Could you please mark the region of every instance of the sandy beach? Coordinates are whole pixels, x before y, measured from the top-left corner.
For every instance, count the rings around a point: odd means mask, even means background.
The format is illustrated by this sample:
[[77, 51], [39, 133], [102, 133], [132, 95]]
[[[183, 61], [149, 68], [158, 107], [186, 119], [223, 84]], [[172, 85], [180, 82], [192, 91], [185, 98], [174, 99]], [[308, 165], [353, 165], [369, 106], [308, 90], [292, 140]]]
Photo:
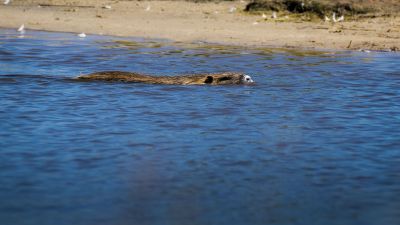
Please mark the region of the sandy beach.
[[104, 35], [127, 36], [149, 38], [160, 38], [184, 42], [202, 41], [214, 43], [253, 46], [325, 49], [334, 49], [341, 50], [345, 49], [358, 50], [362, 49], [373, 50], [396, 51], [400, 50], [400, 17], [394, 15], [375, 17], [353, 20], [346, 18], [343, 22], [321, 21], [308, 22], [292, 18], [292, 15], [285, 15], [278, 13], [275, 19], [268, 13], [264, 19], [259, 13], [251, 14], [243, 12], [247, 2], [243, 1], [198, 3], [182, 1], [145, 1], [89, 0], [70, 1], [64, 0], [13, 0], [8, 5], [0, 4], [0, 27], [17, 29], [21, 24], [25, 24], [25, 29], [68, 32]]

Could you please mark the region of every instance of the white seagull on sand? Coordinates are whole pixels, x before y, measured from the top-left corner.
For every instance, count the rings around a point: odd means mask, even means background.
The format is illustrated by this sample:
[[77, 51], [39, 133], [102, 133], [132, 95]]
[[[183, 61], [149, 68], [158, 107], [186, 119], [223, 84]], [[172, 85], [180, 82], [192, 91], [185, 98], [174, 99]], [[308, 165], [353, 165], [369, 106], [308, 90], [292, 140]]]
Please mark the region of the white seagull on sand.
[[333, 13], [332, 18], [333, 22], [336, 23], [337, 22], [336, 17], [336, 13]]
[[86, 34], [84, 33], [81, 33], [77, 35], [79, 36], [77, 37], [84, 38], [86, 37]]
[[12, 0], [5, 0], [4, 3], [4, 5], [8, 5], [11, 1]]
[[343, 15], [337, 19], [336, 18], [336, 13], [333, 13], [332, 18], [332, 19], [334, 23], [344, 21], [344, 15]]

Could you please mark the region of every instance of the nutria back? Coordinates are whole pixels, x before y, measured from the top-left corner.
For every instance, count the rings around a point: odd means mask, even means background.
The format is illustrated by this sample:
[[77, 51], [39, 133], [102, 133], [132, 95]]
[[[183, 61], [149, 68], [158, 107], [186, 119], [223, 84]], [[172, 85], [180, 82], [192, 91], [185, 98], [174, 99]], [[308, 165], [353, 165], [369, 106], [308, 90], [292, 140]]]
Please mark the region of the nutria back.
[[102, 72], [98, 72], [86, 75], [82, 75], [75, 78], [79, 80], [84, 80], [88, 81], [93, 80], [114, 81], [131, 82], [154, 84], [163, 84], [186, 85], [226, 85], [243, 84], [247, 84], [254, 83], [250, 76], [243, 73], [231, 72], [214, 73], [196, 74], [190, 74], [174, 76], [156, 76], [133, 72], [113, 71], [106, 71]]

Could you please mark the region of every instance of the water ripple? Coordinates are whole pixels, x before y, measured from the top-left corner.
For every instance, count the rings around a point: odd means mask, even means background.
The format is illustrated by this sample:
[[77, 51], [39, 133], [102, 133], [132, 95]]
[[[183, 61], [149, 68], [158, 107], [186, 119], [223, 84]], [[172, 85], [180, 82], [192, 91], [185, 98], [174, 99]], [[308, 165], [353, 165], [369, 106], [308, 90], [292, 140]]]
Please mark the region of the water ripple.
[[[253, 49], [197, 43], [185, 44], [162, 41], [90, 36], [82, 41], [72, 34], [32, 32], [24, 38], [16, 38], [14, 31], [0, 30], [0, 160], [0, 220], [6, 224], [118, 224], [207, 224], [397, 224], [400, 220], [400, 172], [400, 92], [399, 55], [391, 53], [318, 52], [277, 49]], [[252, 75], [258, 85], [221, 87], [198, 86], [169, 86], [108, 82], [77, 82], [69, 78], [96, 71], [117, 69], [162, 75], [171, 75], [190, 72], [241, 71]]]

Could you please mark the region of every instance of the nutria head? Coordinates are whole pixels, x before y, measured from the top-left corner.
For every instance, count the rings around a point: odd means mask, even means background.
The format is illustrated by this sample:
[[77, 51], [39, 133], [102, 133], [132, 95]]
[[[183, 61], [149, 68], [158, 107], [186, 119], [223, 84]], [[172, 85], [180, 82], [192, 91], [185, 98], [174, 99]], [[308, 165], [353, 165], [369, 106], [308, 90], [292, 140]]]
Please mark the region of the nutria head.
[[227, 73], [213, 74], [208, 75], [204, 81], [205, 84], [220, 85], [239, 84], [250, 84], [254, 82], [251, 77], [251, 76], [244, 74], [240, 73], [236, 73], [228, 72]]
[[245, 75], [242, 75], [241, 79], [243, 84], [247, 84], [254, 83], [254, 82], [251, 77], [252, 76], [248, 75], [244, 74]]

